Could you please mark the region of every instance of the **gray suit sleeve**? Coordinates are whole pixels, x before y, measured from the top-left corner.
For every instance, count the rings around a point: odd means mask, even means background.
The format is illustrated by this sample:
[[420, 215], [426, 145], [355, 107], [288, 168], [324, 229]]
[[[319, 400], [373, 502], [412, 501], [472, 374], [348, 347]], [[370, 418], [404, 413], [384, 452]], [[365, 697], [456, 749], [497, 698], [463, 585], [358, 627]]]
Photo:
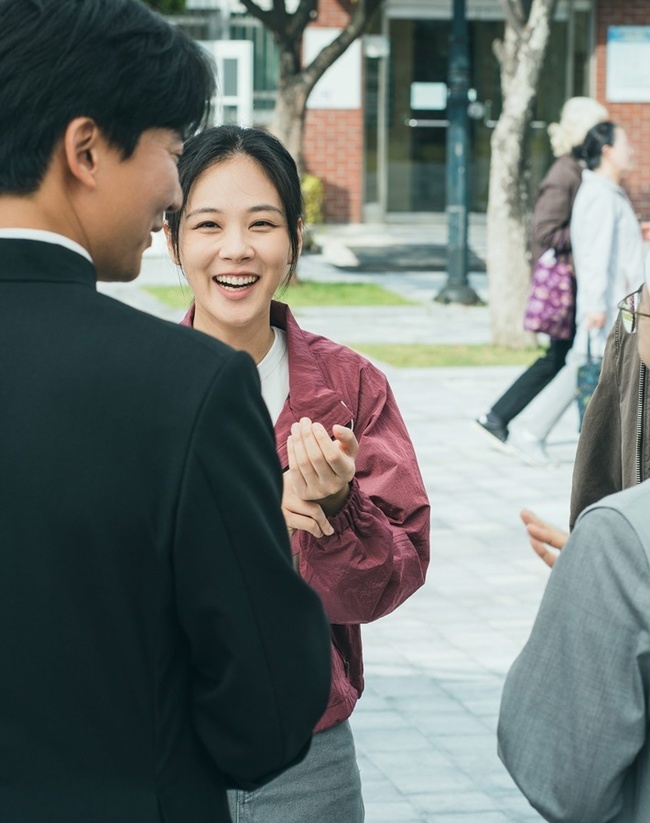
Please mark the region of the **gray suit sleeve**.
[[648, 682], [650, 579], [647, 557], [636, 533], [618, 510], [594, 507], [581, 518], [551, 574], [530, 639], [509, 672], [503, 692], [498, 733], [500, 757], [525, 796], [546, 820], [556, 823], [602, 823], [615, 819], [625, 805], [628, 771], [645, 742], [647, 722], [646, 701]]
[[305, 754], [313, 729], [325, 708], [329, 691], [330, 663], [329, 629], [318, 597], [293, 571], [286, 526], [280, 510], [282, 483], [271, 423], [259, 391], [259, 380], [252, 360], [241, 352], [228, 357], [204, 403], [193, 434], [178, 506], [174, 558], [178, 612], [190, 646], [194, 719], [197, 732], [216, 765], [232, 784], [250, 789], [265, 782]]

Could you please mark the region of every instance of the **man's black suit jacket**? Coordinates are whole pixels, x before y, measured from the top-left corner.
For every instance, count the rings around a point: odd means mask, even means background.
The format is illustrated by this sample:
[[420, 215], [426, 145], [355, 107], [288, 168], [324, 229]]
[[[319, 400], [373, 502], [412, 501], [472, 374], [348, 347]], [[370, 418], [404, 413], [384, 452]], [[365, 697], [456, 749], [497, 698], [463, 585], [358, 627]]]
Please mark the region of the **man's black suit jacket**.
[[280, 510], [281, 482], [271, 424], [260, 396], [256, 370], [250, 358], [196, 332], [155, 319], [96, 292], [94, 267], [80, 255], [56, 244], [4, 239], [0, 240], [0, 822], [7, 823], [217, 823], [229, 820], [223, 785], [257, 786], [304, 754], [311, 731], [326, 704], [329, 681], [329, 633], [318, 599], [292, 571], [285, 525]]

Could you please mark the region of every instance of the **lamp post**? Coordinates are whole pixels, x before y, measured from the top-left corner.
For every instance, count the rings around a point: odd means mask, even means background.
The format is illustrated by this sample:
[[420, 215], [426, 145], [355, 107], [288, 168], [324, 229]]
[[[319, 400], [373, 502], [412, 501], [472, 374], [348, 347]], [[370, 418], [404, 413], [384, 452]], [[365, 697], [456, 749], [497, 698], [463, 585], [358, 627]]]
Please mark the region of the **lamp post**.
[[436, 302], [472, 305], [482, 302], [468, 283], [468, 178], [469, 144], [468, 135], [469, 119], [468, 115], [469, 63], [466, 11], [466, 0], [453, 0], [453, 13], [448, 82], [448, 112], [446, 182], [446, 205], [448, 229], [447, 258], [448, 281], [435, 298]]

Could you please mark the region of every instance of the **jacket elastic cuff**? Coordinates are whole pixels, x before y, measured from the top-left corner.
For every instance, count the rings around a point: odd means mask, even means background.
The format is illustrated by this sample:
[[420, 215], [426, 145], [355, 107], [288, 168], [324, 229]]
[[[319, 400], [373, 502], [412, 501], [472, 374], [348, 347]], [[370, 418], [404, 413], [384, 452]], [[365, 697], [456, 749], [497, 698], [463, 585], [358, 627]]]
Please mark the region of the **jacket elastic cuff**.
[[335, 515], [328, 519], [333, 528], [336, 533], [340, 533], [350, 528], [358, 528], [361, 521], [368, 516], [367, 510], [365, 504], [365, 497], [362, 493], [355, 477], [350, 484], [350, 492], [341, 510]]

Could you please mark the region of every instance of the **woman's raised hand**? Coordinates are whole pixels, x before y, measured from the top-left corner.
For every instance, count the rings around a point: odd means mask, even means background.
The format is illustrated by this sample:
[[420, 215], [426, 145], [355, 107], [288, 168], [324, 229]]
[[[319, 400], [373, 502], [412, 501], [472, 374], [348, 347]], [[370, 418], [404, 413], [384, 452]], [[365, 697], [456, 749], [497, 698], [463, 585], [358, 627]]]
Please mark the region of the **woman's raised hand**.
[[287, 443], [289, 466], [289, 475], [295, 493], [301, 500], [317, 502], [328, 517], [336, 514], [342, 507], [349, 493], [349, 485], [355, 474], [355, 461], [359, 446], [356, 437], [351, 429], [336, 424], [332, 429], [333, 441], [322, 424], [305, 417], [293, 425]]

